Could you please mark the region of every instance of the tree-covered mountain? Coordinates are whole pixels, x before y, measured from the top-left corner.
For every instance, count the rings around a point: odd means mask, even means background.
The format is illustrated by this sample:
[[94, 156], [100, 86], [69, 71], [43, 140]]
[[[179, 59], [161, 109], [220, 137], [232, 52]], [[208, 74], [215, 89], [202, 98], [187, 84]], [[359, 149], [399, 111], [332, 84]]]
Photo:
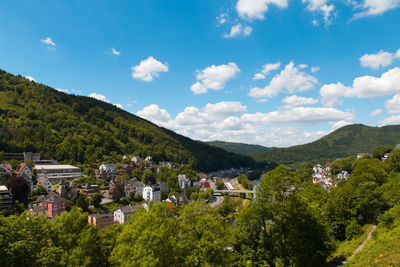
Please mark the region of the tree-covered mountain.
[[230, 152], [236, 153], [238, 154], [247, 155], [261, 153], [271, 149], [273, 148], [266, 147], [259, 145], [240, 143], [231, 142], [217, 141], [209, 141], [211, 142], [206, 142], [207, 144], [222, 148]]
[[291, 164], [304, 161], [317, 162], [331, 161], [337, 158], [347, 157], [359, 153], [371, 153], [375, 148], [386, 145], [395, 146], [400, 140], [400, 125], [396, 125], [379, 127], [372, 127], [359, 124], [356, 124], [343, 127], [314, 142], [302, 145], [293, 146], [288, 148], [275, 148], [262, 153], [250, 155], [258, 161], [263, 161], [267, 160], [276, 161], [285, 164]]
[[31, 151], [46, 154], [60, 161], [91, 164], [128, 155], [152, 156], [155, 161], [167, 160], [179, 163], [188, 163], [198, 170], [214, 170], [224, 168], [243, 166], [252, 166], [256, 163], [252, 158], [228, 152], [219, 148], [195, 141], [158, 126], [118, 108], [111, 104], [87, 97], [67, 94], [38, 83], [30, 81], [20, 76], [16, 76], [0, 70], [0, 151], [13, 152]]

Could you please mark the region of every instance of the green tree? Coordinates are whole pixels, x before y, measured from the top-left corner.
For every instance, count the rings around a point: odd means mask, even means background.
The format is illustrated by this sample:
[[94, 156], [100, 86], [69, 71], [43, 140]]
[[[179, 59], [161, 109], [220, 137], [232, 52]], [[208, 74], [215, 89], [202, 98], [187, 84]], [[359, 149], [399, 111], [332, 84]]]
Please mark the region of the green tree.
[[30, 191], [30, 187], [26, 179], [22, 177], [16, 176], [12, 176], [8, 179], [7, 184], [7, 186], [11, 191], [14, 200], [17, 200], [22, 203], [26, 203]]
[[86, 196], [82, 194], [78, 194], [78, 196], [75, 201], [75, 205], [80, 208], [85, 212], [89, 211], [89, 206]]
[[224, 184], [225, 186], [224, 182], [220, 181], [218, 181], [214, 184], [216, 184], [216, 188], [219, 190], [223, 190], [224, 188]]
[[96, 209], [100, 208], [100, 205], [102, 197], [100, 193], [96, 193], [94, 194], [93, 194], [91, 198], [91, 202], [95, 208], [98, 208]]
[[393, 147], [389, 145], [385, 145], [387, 146], [383, 146], [376, 148], [373, 152], [373, 157], [379, 159], [381, 159], [386, 153], [390, 153], [393, 149]]
[[43, 195], [47, 194], [47, 189], [43, 186], [41, 185], [39, 185], [35, 188], [34, 193], [37, 197], [39, 195]]

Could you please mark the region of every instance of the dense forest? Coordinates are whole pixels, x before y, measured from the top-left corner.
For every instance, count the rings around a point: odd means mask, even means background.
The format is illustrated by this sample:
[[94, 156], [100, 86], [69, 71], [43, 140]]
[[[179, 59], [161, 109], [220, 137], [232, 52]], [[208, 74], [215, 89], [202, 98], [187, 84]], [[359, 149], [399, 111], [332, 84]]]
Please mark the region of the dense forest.
[[[306, 163], [296, 172], [283, 165], [263, 175], [253, 203], [232, 216], [236, 208], [226, 206], [225, 199], [223, 207], [214, 210], [204, 202], [193, 202], [179, 209], [164, 203], [151, 205], [148, 211], [140, 209], [123, 225], [115, 225], [100, 229], [87, 225], [88, 214], [76, 207], [56, 217], [53, 222], [43, 217], [34, 217], [25, 212], [7, 217], [0, 216], [0, 266], [339, 266], [364, 239], [372, 225], [377, 225], [377, 229], [363, 251], [348, 262], [353, 266], [397, 266], [400, 262], [400, 248], [398, 234], [400, 230], [400, 151], [393, 151], [385, 163], [376, 158], [351, 159], [350, 176], [328, 192], [311, 181], [312, 164]], [[345, 162], [336, 162], [337, 167]]]
[[264, 160], [276, 161], [283, 164], [290, 164], [308, 161], [314, 163], [318, 162], [322, 163], [349, 156], [359, 153], [371, 153], [377, 147], [388, 145], [392, 146], [396, 144], [400, 141], [400, 125], [377, 127], [372, 127], [358, 124], [345, 126], [316, 141], [307, 144], [294, 146], [287, 148], [277, 148], [266, 151], [262, 153], [250, 155], [258, 161], [266, 161]]
[[243, 166], [254, 166], [254, 160], [248, 157], [228, 152], [222, 149], [189, 139], [166, 129], [157, 126], [145, 120], [120, 109], [113, 105], [92, 98], [67, 94], [55, 90], [47, 86], [30, 81], [20, 76], [15, 76], [0, 70], [0, 151], [11, 152], [20, 152], [27, 151], [38, 152], [63, 162], [78, 163], [93, 163], [120, 158], [125, 154], [129, 155], [152, 156], [155, 161], [166, 160], [178, 163], [184, 163], [189, 164], [198, 170], [206, 171]]
[[217, 141], [209, 141], [211, 142], [206, 142], [207, 144], [222, 148], [226, 150], [227, 151], [239, 154], [246, 155], [261, 153], [273, 148], [270, 148], [259, 145], [249, 144], [231, 142]]

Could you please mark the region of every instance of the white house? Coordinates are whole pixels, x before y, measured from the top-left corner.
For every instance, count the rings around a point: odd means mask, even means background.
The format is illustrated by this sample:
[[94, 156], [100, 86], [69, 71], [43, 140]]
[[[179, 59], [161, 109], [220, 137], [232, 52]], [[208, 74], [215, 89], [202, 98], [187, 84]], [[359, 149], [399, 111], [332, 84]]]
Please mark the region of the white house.
[[47, 192], [51, 192], [53, 190], [53, 186], [51, 182], [46, 178], [40, 178], [38, 181], [38, 185], [41, 185], [46, 188]]
[[149, 156], [145, 158], [145, 162], [146, 162], [150, 164], [154, 163], [153, 162], [153, 160], [151, 156]]
[[148, 186], [145, 186], [143, 190], [143, 199], [147, 202], [153, 201], [154, 202], [160, 202], [161, 200], [161, 191], [154, 191], [152, 187]]
[[338, 175], [337, 173], [337, 178], [341, 179], [345, 179], [347, 180], [349, 176], [349, 173], [347, 171], [344, 171], [340, 172]]
[[140, 156], [133, 156], [131, 160], [132, 162], [137, 164], [141, 162], [141, 160]]
[[121, 207], [115, 211], [114, 212], [114, 222], [119, 222], [120, 224], [124, 224], [132, 214], [136, 211], [138, 207], [137, 205], [133, 206], [132, 205], [128, 205], [128, 206]]
[[191, 187], [191, 181], [187, 176], [183, 174], [179, 174], [178, 177], [178, 179], [179, 187], [183, 190], [187, 189]]

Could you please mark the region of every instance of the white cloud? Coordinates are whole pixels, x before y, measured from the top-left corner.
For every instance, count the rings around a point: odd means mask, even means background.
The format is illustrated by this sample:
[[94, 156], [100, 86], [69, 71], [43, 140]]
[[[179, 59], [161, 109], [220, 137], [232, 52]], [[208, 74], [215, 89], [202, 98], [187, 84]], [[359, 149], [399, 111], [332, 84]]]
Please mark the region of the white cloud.
[[291, 108], [297, 106], [311, 105], [316, 104], [318, 103], [318, 99], [309, 98], [295, 95], [290, 95], [292, 96], [287, 96], [281, 101], [285, 104], [285, 108]]
[[320, 69], [319, 67], [312, 67], [311, 70], [312, 73], [315, 73], [321, 70]]
[[56, 88], [56, 90], [60, 92], [69, 93], [69, 90], [67, 89]]
[[396, 54], [389, 53], [382, 50], [375, 54], [367, 54], [363, 55], [360, 59], [361, 66], [365, 67], [369, 67], [373, 69], [379, 69], [380, 67], [384, 67], [388, 66], [392, 64], [393, 59], [400, 57], [399, 53], [400, 49], [399, 49]]
[[34, 79], [35, 78], [29, 75], [27, 76], [24, 77], [24, 78], [30, 81], [36, 82], [36, 80]]
[[[303, 3], [307, 5], [306, 7], [309, 11], [314, 12], [318, 12], [322, 13], [325, 25], [328, 25], [332, 23], [332, 18], [335, 14], [335, 6], [331, 4], [329, 6], [328, 4], [328, 0], [302, 0]], [[315, 18], [312, 22], [315, 27], [319, 24], [317, 20]]]
[[238, 114], [245, 113], [247, 109], [247, 107], [242, 105], [240, 102], [230, 101], [224, 101], [214, 104], [209, 103], [204, 107], [203, 111], [208, 114], [210, 115], [219, 116], [228, 116]]
[[271, 71], [276, 70], [280, 68], [281, 64], [280, 62], [275, 62], [277, 63], [270, 63], [263, 65], [262, 69], [260, 73], [256, 73], [253, 78], [253, 80], [265, 79], [266, 77]]
[[400, 115], [395, 115], [384, 119], [380, 121], [379, 120], [379, 124], [380, 126], [387, 125], [399, 125], [400, 123]]
[[399, 59], [400, 57], [400, 49], [398, 49], [395, 55], [395, 58]]
[[290, 109], [274, 111], [273, 112], [265, 113], [245, 114], [242, 116], [243, 120], [250, 122], [260, 122], [278, 124], [312, 124], [328, 122], [335, 122], [341, 120], [353, 120], [354, 118], [353, 114], [349, 112], [344, 112], [333, 108], [311, 107], [296, 107]]
[[224, 87], [226, 82], [230, 79], [234, 78], [240, 71], [236, 63], [230, 62], [230, 63], [217, 66], [213, 65], [199, 71], [196, 77], [199, 81], [191, 86], [191, 91], [196, 94], [200, 94], [207, 93], [207, 89], [220, 90]]
[[373, 111], [369, 114], [372, 116], [376, 116], [382, 113], [382, 110], [381, 109], [377, 109]]
[[112, 46], [111, 51], [113, 55], [117, 55], [117, 56], [121, 54], [122, 53], [118, 51], [113, 47]]
[[288, 110], [284, 110], [265, 113], [246, 113], [246, 107], [239, 102], [222, 101], [214, 104], [210, 103], [203, 107], [199, 108], [192, 106], [187, 107], [174, 118], [165, 110], [154, 104], [150, 105], [139, 111], [136, 114], [157, 124], [175, 131], [191, 138], [198, 140], [219, 140], [250, 143], [256, 143], [271, 146], [285, 146], [303, 143], [313, 141], [327, 133], [323, 131], [311, 132], [304, 131], [293, 126], [287, 127], [283, 125], [292, 123], [297, 124], [309, 124], [328, 123], [333, 124], [339, 121], [348, 121], [353, 119], [353, 115], [349, 112], [345, 112], [332, 108], [311, 108], [299, 107]]
[[115, 106], [121, 109], [123, 108], [123, 105], [121, 104], [117, 104], [119, 103], [115, 104]]
[[337, 98], [342, 97], [349, 97], [368, 98], [379, 97], [393, 94], [400, 93], [400, 67], [395, 67], [382, 74], [381, 77], [375, 77], [367, 75], [354, 79], [352, 87], [347, 87], [340, 83], [324, 85], [320, 90], [320, 93], [323, 98], [322, 102], [328, 106], [333, 106], [341, 103], [341, 101]]
[[153, 123], [160, 124], [161, 126], [165, 126], [163, 125], [170, 120], [170, 115], [165, 109], [161, 109], [158, 105], [154, 104], [152, 104], [148, 106], [137, 112], [136, 115], [153, 122]]
[[238, 23], [238, 24], [232, 26], [230, 32], [226, 34], [225, 34], [221, 37], [228, 38], [233, 38], [239, 36], [247, 36], [251, 34], [252, 30], [253, 29], [249, 26], [247, 26], [243, 27], [242, 24]]
[[356, 1], [356, 8], [358, 7], [363, 10], [352, 17], [356, 19], [368, 16], [375, 16], [380, 15], [384, 13], [389, 10], [394, 9], [400, 6], [400, 0], [363, 0], [363, 2], [360, 6]]
[[153, 81], [154, 78], [158, 78], [159, 76], [159, 72], [168, 72], [168, 66], [159, 61], [155, 59], [151, 56], [150, 56], [146, 59], [141, 61], [139, 65], [135, 66], [132, 67], [132, 76], [133, 78], [148, 82]]
[[253, 78], [253, 80], [267, 79], [266, 78], [266, 76], [264, 74], [260, 73], [256, 73]]
[[349, 125], [352, 123], [348, 121], [340, 120], [342, 121], [338, 121], [334, 123], [331, 123], [331, 127], [333, 131], [334, 130], [338, 129], [347, 125]]
[[227, 21], [228, 14], [224, 13], [216, 17], [218, 24], [218, 25], [222, 25], [226, 23]]
[[393, 98], [387, 101], [386, 100], [385, 106], [388, 112], [389, 113], [391, 114], [400, 113], [400, 94], [396, 94], [398, 95], [394, 95]]
[[268, 5], [273, 4], [281, 8], [285, 8], [289, 5], [287, 0], [238, 0], [236, 7], [238, 13], [240, 17], [248, 19], [264, 19], [264, 15], [267, 11], [268, 9]]
[[47, 37], [45, 39], [41, 39], [40, 41], [45, 44], [50, 48], [51, 47], [55, 48], [56, 46], [55, 42], [51, 39], [53, 38]]
[[101, 101], [108, 103], [109, 102], [104, 95], [99, 94], [95, 93], [92, 93], [88, 95], [89, 97], [94, 98]]
[[250, 96], [256, 98], [264, 98], [266, 95], [270, 98], [277, 95], [281, 92], [286, 91], [290, 93], [300, 92], [309, 90], [313, 89], [315, 85], [318, 81], [315, 77], [306, 74], [300, 71], [300, 68], [295, 66], [294, 62], [292, 61], [278, 74], [273, 78], [267, 86], [263, 88], [252, 88], [248, 94]]

